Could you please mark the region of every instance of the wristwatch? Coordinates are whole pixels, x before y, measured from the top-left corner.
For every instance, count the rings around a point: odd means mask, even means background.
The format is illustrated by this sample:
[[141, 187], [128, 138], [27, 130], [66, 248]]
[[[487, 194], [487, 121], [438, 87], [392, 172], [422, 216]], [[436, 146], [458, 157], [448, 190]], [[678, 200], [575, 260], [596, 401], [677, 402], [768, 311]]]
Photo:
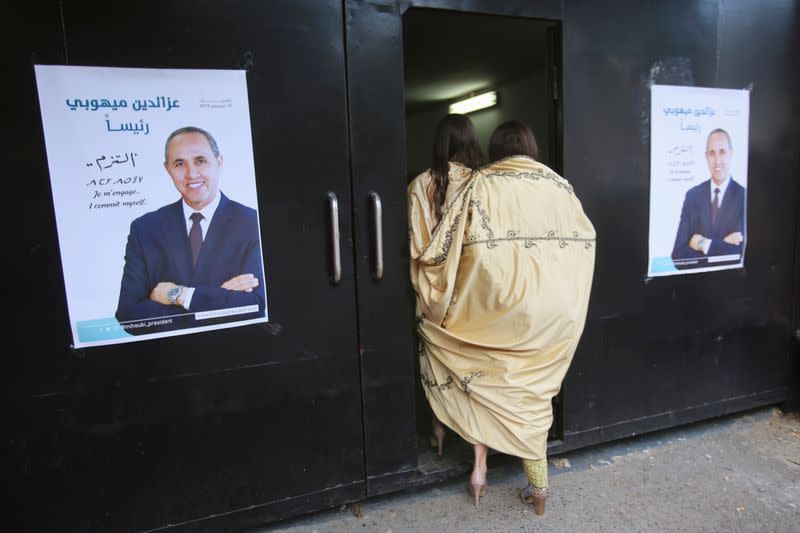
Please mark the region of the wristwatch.
[[177, 300], [181, 293], [184, 288], [183, 286], [175, 286], [177, 287], [170, 288], [167, 293], [167, 298], [172, 305], [179, 305]]

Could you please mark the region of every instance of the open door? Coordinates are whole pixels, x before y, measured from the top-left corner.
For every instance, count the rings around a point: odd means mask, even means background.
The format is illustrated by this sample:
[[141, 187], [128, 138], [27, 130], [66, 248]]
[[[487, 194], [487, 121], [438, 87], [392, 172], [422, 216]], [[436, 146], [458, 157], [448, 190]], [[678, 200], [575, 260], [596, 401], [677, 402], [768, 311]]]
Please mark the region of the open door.
[[[559, 23], [546, 19], [560, 13], [559, 4], [520, 2], [500, 7], [491, 2], [481, 2], [468, 14], [460, 1], [436, 1], [436, 10], [423, 8], [429, 3], [398, 3], [391, 8], [355, 0], [348, 0], [346, 25], [356, 246], [359, 251], [371, 248], [370, 192], [377, 192], [382, 200], [384, 278], [371, 275], [375, 258], [366, 253], [357, 253], [359, 320], [363, 388], [366, 465], [368, 494], [375, 495], [409, 483], [430, 481], [461, 471], [472, 455], [458, 438], [449, 437], [444, 458], [439, 458], [429, 447], [430, 413], [421, 389], [416, 364], [413, 293], [408, 272], [406, 188], [412, 178], [430, 166], [430, 154], [436, 122], [448, 112], [448, 105], [460, 97], [485, 89], [497, 90], [500, 105], [470, 115], [485, 146], [495, 126], [514, 117], [529, 123], [538, 137], [545, 162], [560, 168]], [[560, 427], [556, 413], [555, 431]]]

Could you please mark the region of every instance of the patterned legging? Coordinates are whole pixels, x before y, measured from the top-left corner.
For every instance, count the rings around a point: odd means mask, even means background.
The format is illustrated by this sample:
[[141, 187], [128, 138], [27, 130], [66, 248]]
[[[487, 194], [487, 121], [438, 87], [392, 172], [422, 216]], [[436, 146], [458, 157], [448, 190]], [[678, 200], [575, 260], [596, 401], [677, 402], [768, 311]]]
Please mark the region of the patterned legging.
[[548, 470], [547, 461], [544, 457], [543, 459], [522, 459], [524, 469], [529, 482], [529, 483], [535, 487], [541, 488], [548, 487]]

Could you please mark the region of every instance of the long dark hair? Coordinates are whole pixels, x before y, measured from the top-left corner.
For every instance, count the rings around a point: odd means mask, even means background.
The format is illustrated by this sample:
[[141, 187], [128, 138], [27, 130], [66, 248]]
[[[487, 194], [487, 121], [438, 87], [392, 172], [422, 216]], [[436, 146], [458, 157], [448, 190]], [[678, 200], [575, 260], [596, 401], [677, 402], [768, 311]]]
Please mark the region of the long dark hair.
[[458, 114], [448, 114], [439, 121], [436, 129], [432, 152], [432, 162], [431, 166], [432, 186], [429, 192], [435, 213], [440, 214], [443, 209], [448, 183], [449, 161], [456, 161], [472, 169], [478, 168], [483, 164], [484, 160], [474, 125], [466, 116]]
[[538, 160], [539, 152], [538, 145], [534, 135], [530, 128], [520, 121], [512, 120], [501, 124], [496, 128], [491, 137], [489, 144], [489, 157], [493, 161], [516, 155], [525, 155], [529, 156], [535, 160]]

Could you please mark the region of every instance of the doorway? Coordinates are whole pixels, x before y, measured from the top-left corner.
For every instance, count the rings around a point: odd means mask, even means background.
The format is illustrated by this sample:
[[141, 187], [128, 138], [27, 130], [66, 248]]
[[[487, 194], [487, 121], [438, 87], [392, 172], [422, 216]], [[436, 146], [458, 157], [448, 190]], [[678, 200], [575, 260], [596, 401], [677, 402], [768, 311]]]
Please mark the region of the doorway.
[[436, 122], [448, 112], [449, 104], [489, 91], [496, 91], [496, 105], [467, 114], [475, 125], [485, 154], [493, 128], [505, 121], [514, 119], [523, 121], [533, 130], [540, 149], [540, 161], [561, 173], [560, 50], [560, 26], [559, 22], [537, 19], [476, 14], [430, 9], [410, 9], [403, 16], [403, 37], [407, 168], [410, 179], [430, 166], [430, 153]]
[[[488, 154], [488, 142], [495, 127], [508, 120], [515, 119], [526, 123], [534, 132], [540, 151], [540, 161], [561, 173], [562, 163], [560, 76], [561, 47], [560, 26], [558, 22], [540, 19], [478, 14], [419, 8], [411, 8], [403, 15], [404, 89], [407, 177], [409, 181], [431, 166], [431, 149], [437, 122], [449, 112], [452, 104], [477, 95], [494, 92], [496, 104], [467, 113], [476, 128], [484, 154]], [[424, 473], [463, 468], [472, 462], [472, 447], [448, 430], [442, 458], [438, 456], [431, 440], [431, 414], [422, 388], [418, 379], [415, 393], [418, 469]], [[550, 441], [560, 439], [562, 434], [561, 395], [554, 398], [554, 422], [550, 434]], [[418, 362], [415, 357], [415, 375], [419, 375]]]

